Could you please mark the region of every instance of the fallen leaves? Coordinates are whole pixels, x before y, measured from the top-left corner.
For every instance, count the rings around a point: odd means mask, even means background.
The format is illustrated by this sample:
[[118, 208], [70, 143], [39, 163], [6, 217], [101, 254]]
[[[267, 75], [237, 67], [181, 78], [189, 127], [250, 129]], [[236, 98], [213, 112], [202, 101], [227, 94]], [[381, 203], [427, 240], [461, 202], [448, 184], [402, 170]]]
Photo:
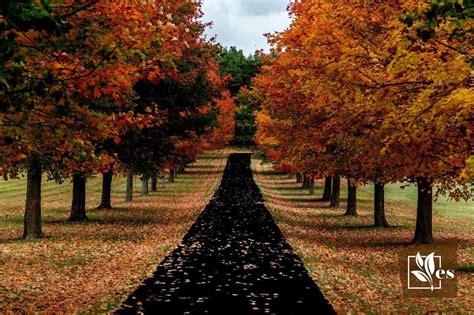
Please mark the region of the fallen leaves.
[[[294, 179], [285, 174], [274, 172], [269, 164], [262, 164], [260, 160], [254, 160], [253, 167], [255, 171], [254, 176], [264, 195], [267, 206], [288, 240], [300, 256], [311, 275], [325, 296], [339, 313], [356, 312], [378, 313], [383, 312], [452, 312], [469, 313], [474, 309], [472, 291], [474, 284], [473, 274], [457, 272], [458, 282], [458, 297], [447, 299], [403, 299], [397, 254], [404, 248], [409, 245], [415, 220], [416, 209], [401, 202], [388, 200], [385, 207], [393, 227], [386, 229], [376, 229], [371, 227], [373, 216], [371, 205], [361, 202], [358, 210], [359, 216], [355, 218], [343, 216], [344, 210], [328, 208], [326, 204], [318, 201], [304, 190], [299, 189]], [[459, 240], [458, 261], [460, 265], [472, 263], [474, 237], [472, 233], [472, 221], [467, 218], [461, 218], [434, 216], [434, 237], [438, 240], [455, 238]]]
[[16, 239], [21, 235], [21, 221], [24, 187], [12, 182], [0, 183], [2, 199], [0, 213], [0, 311], [27, 312], [107, 312], [118, 306], [142, 280], [150, 275], [161, 261], [179, 242], [206, 204], [220, 181], [228, 151], [216, 151], [203, 156], [172, 184], [147, 197], [136, 196], [134, 203], [124, 203], [124, 179], [115, 177], [113, 187], [113, 210], [92, 211], [92, 207], [97, 206], [100, 196], [100, 181], [91, 181], [88, 185], [88, 214], [91, 222], [71, 224], [66, 222], [71, 195], [69, 184], [58, 186], [52, 182], [45, 185], [43, 199], [44, 232], [48, 237], [35, 241], [21, 241]]

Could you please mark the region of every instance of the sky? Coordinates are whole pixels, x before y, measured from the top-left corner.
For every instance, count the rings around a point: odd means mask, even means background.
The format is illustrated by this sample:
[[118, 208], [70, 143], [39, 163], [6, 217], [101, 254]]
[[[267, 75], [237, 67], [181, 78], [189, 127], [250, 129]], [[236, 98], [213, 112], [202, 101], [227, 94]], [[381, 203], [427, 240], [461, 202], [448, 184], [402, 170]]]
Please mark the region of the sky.
[[289, 0], [203, 0], [203, 4], [202, 9], [204, 14], [203, 21], [208, 22], [213, 22], [212, 28], [206, 30], [206, 34], [209, 38], [217, 35], [217, 41], [222, 45], [226, 47], [235, 46], [239, 49], [243, 50], [245, 54], [251, 54], [258, 50], [263, 49], [268, 52], [269, 47], [266, 39], [263, 34], [278, 31], [282, 31], [288, 27], [290, 23], [290, 19], [286, 10]]

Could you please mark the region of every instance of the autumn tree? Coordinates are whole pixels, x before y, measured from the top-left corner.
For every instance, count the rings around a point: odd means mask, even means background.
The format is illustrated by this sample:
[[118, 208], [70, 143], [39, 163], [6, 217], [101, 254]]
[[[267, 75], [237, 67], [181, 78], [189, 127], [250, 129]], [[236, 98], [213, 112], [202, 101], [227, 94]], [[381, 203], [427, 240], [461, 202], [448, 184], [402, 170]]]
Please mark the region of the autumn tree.
[[[196, 20], [200, 13], [197, 3], [186, 1], [137, 2], [132, 4], [103, 1], [61, 1], [60, 6], [57, 2], [10, 1], [2, 3], [1, 28], [2, 59], [1, 72], [1, 101], [0, 122], [2, 146], [0, 150], [1, 171], [4, 176], [16, 177], [24, 168], [28, 168], [28, 183], [24, 238], [41, 237], [40, 214], [41, 173], [46, 172], [60, 180], [71, 175], [73, 179], [73, 198], [70, 220], [85, 220], [85, 179], [96, 172], [108, 173], [117, 161], [117, 154], [109, 149], [120, 143], [127, 132], [132, 129], [141, 131], [151, 124], [161, 121], [161, 111], [147, 110], [155, 105], [146, 106], [145, 111], [137, 110], [136, 93], [133, 89], [142, 78], [155, 82], [176, 75], [175, 61], [191, 59], [183, 55], [185, 50], [192, 54], [190, 47], [203, 42], [197, 34], [202, 33], [203, 25]], [[189, 27], [178, 28], [178, 24]]]
[[[424, 4], [413, 1], [371, 1], [357, 2], [308, 0], [294, 3], [290, 9], [295, 19], [289, 29], [270, 38], [278, 57], [271, 60], [257, 79], [257, 89], [264, 98], [261, 112], [258, 117], [259, 127], [257, 140], [280, 166], [307, 174], [329, 175], [336, 179], [335, 191], [337, 196], [339, 176], [350, 178], [350, 184], [375, 182], [374, 221], [375, 226], [388, 226], [384, 213], [383, 184], [391, 182], [404, 181], [417, 182], [419, 191], [417, 225], [414, 242], [431, 242], [431, 187], [436, 184], [440, 193], [449, 190], [458, 196], [462, 195], [455, 185], [465, 185], [467, 161], [472, 151], [472, 111], [468, 110], [472, 92], [468, 88], [470, 80], [469, 57], [465, 50], [454, 49], [458, 44], [448, 44], [444, 41], [419, 39], [419, 31], [405, 27], [402, 18], [406, 13], [424, 9]], [[333, 190], [331, 204], [337, 207], [337, 198]], [[353, 203], [348, 203], [347, 213], [354, 212]]]

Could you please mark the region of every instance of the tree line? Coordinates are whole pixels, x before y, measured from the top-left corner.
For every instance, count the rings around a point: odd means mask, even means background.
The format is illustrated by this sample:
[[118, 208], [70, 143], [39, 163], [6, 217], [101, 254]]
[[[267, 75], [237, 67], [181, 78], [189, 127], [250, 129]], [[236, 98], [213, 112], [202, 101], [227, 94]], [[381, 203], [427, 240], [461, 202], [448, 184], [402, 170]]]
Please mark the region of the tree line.
[[200, 2], [185, 0], [134, 1], [82, 0], [6, 0], [0, 4], [0, 172], [5, 179], [17, 178], [26, 173], [27, 184], [23, 239], [39, 238], [43, 235], [41, 223], [41, 189], [43, 174], [58, 182], [71, 179], [73, 184], [70, 221], [87, 220], [86, 207], [86, 179], [101, 173], [103, 177], [102, 201], [98, 208], [111, 208], [111, 183], [115, 174], [127, 174], [127, 200], [132, 201], [133, 176], [139, 176], [142, 181], [142, 192], [147, 194], [149, 182], [155, 190], [158, 177], [169, 176], [172, 180], [177, 172], [193, 161], [198, 153], [206, 149], [223, 147], [233, 138], [235, 102], [227, 87], [229, 77], [220, 74], [219, 56], [222, 49], [202, 35], [206, 25], [201, 22]]
[[263, 60], [262, 72], [254, 80], [253, 89], [260, 97], [261, 109], [257, 116], [257, 142], [278, 168], [297, 175], [299, 181], [314, 194], [314, 178], [325, 178], [323, 200], [330, 201], [331, 207], [338, 208], [341, 177], [347, 179], [348, 195], [346, 215], [357, 215], [356, 198], [358, 185], [370, 183], [374, 184], [374, 227], [389, 227], [384, 210], [384, 185], [397, 182], [414, 183], [418, 186], [418, 197], [414, 243], [429, 243], [433, 241], [432, 228], [432, 200], [441, 193], [455, 199], [472, 199], [473, 169], [473, 128], [474, 120], [472, 80], [473, 53], [472, 32], [473, 5], [471, 1], [433, 1], [397, 0], [335, 1], [304, 0], [295, 2], [289, 8], [294, 21], [287, 30], [268, 37], [274, 48], [274, 53]]
[[235, 125], [235, 134], [230, 144], [235, 146], [250, 147], [255, 145], [254, 141], [256, 130], [255, 112], [259, 109], [260, 105], [258, 94], [251, 90], [252, 80], [260, 71], [262, 65], [261, 60], [262, 52], [256, 52], [252, 55], [245, 56], [242, 50], [238, 50], [235, 46], [223, 50], [219, 57], [220, 71], [221, 75], [227, 75], [231, 77], [227, 85], [229, 90], [236, 100]]

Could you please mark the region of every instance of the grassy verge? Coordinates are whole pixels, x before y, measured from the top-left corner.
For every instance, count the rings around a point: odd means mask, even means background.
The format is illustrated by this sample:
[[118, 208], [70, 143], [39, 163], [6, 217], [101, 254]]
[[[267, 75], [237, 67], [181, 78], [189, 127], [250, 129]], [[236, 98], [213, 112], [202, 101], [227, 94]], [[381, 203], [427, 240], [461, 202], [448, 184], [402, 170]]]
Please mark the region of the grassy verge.
[[458, 258], [460, 266], [456, 275], [458, 279], [458, 297], [447, 299], [408, 299], [403, 297], [398, 262], [398, 253], [405, 248], [413, 237], [416, 213], [416, 194], [413, 186], [401, 191], [395, 184], [387, 187], [386, 198], [387, 218], [392, 227], [388, 229], [373, 229], [372, 187], [364, 187], [360, 190], [358, 198], [358, 217], [343, 217], [346, 192], [344, 185], [342, 191], [341, 209], [330, 209], [327, 204], [316, 200], [321, 197], [323, 182], [317, 182], [316, 196], [309, 196], [307, 191], [299, 188], [294, 179], [273, 170], [269, 164], [262, 164], [260, 160], [254, 159], [252, 165], [256, 181], [263, 193], [267, 206], [290, 243], [301, 257], [314, 280], [337, 311], [343, 313], [355, 311], [370, 313], [391, 312], [458, 312], [465, 313], [474, 311], [473, 296], [474, 278], [472, 272], [474, 252], [474, 236], [472, 232], [474, 217], [474, 205], [470, 203], [456, 203], [443, 200], [435, 205], [434, 228], [434, 236], [437, 241], [454, 238], [459, 240]]
[[225, 166], [228, 151], [218, 151], [205, 154], [172, 184], [167, 183], [166, 188], [146, 196], [140, 196], [138, 179], [133, 203], [124, 203], [125, 179], [118, 177], [113, 180], [112, 210], [94, 210], [100, 200], [101, 178], [89, 180], [87, 186], [87, 203], [89, 222], [81, 223], [67, 223], [71, 198], [71, 183], [67, 182], [61, 185], [45, 181], [43, 189], [43, 216], [45, 239], [25, 241], [19, 239], [22, 233], [22, 220], [25, 192], [25, 179], [0, 183], [0, 311], [27, 312], [107, 312], [117, 307], [124, 298], [139, 285], [142, 280], [150, 275], [165, 256], [177, 245], [206, 204], [219, 183]]

